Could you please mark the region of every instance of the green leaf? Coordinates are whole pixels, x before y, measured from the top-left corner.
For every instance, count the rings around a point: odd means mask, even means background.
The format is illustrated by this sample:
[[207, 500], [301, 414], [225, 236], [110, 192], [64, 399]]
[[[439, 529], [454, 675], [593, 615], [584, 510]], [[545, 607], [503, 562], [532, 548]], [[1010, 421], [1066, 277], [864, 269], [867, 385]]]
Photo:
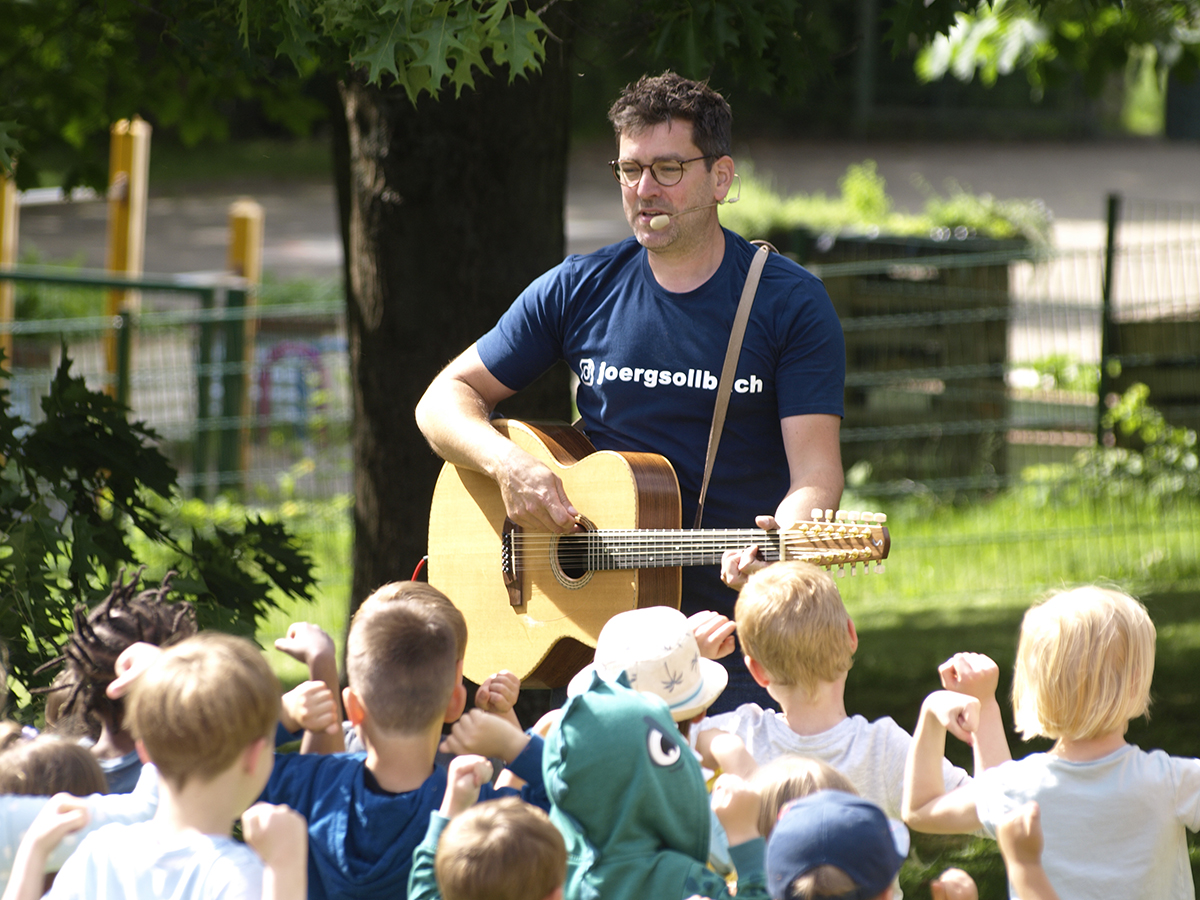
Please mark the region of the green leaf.
[[451, 73], [449, 59], [452, 52], [465, 50], [465, 46], [452, 29], [449, 17], [443, 17], [420, 31], [412, 34], [409, 40], [411, 46], [424, 48], [414, 56], [411, 64], [415, 67], [424, 67], [429, 73], [429, 79], [435, 91]]
[[545, 25], [533, 10], [529, 10], [522, 16], [507, 14], [496, 27], [496, 38], [491, 48], [492, 56], [496, 64], [508, 66], [510, 82], [530, 71], [538, 71], [545, 55], [544, 38]]
[[395, 18], [392, 27], [383, 32], [374, 34], [363, 49], [352, 54], [350, 60], [354, 65], [367, 67], [367, 81], [372, 84], [380, 84], [384, 73], [390, 74], [399, 81], [403, 80], [397, 62], [397, 38], [396, 29], [400, 18]]

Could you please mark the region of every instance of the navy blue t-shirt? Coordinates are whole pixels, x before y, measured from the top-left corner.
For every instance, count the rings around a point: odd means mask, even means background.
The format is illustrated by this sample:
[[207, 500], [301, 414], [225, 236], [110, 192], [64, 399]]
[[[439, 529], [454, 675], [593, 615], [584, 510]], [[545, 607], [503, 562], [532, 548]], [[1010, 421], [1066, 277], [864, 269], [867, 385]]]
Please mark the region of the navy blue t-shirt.
[[[670, 460], [679, 478], [684, 528], [693, 525], [718, 383], [737, 306], [756, 247], [726, 230], [726, 251], [718, 271], [700, 288], [683, 294], [666, 291], [653, 278], [646, 251], [632, 237], [591, 254], [572, 256], [534, 281], [476, 346], [483, 363], [502, 384], [516, 391], [528, 385], [559, 359], [565, 359], [580, 381], [576, 401], [589, 439], [598, 449], [655, 452]], [[772, 253], [765, 266], [745, 335], [718, 454], [705, 502], [703, 528], [753, 528], [756, 515], [773, 513], [790, 485], [779, 419], [803, 414], [843, 414], [845, 348], [840, 323], [821, 281], [788, 258]], [[683, 569], [683, 612], [713, 609], [731, 616], [736, 594], [721, 583], [716, 566]]]

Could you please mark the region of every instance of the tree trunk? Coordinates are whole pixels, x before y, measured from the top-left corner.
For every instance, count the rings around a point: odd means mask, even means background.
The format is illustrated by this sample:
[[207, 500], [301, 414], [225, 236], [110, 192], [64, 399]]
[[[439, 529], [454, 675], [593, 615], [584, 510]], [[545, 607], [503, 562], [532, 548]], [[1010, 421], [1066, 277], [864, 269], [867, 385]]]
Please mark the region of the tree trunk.
[[[346, 81], [339, 85], [346, 131], [334, 134], [339, 200], [346, 253], [347, 320], [354, 408], [353, 441], [355, 495], [352, 610], [375, 588], [388, 581], [409, 578], [426, 550], [430, 500], [441, 464], [416, 428], [413, 407], [436, 372], [489, 328], [531, 279], [563, 259], [565, 178], [568, 144], [568, 81], [559, 46], [551, 44], [542, 73], [507, 84], [507, 73], [476, 77], [476, 90], [411, 103], [403, 92]], [[570, 411], [565, 370], [555, 370], [506, 413], [564, 419]]]

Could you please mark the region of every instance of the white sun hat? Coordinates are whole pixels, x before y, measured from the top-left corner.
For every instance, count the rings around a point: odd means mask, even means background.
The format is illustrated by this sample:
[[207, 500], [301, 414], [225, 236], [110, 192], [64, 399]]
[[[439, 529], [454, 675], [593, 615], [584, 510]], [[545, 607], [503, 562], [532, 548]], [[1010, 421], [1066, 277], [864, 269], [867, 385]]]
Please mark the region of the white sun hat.
[[587, 689], [594, 671], [607, 681], [615, 681], [623, 671], [633, 689], [657, 695], [667, 703], [676, 722], [692, 719], [709, 707], [727, 686], [728, 672], [716, 661], [702, 658], [687, 619], [681, 612], [670, 607], [652, 606], [619, 613], [607, 621], [598, 637], [594, 661], [572, 678], [567, 688], [568, 697], [580, 694]]

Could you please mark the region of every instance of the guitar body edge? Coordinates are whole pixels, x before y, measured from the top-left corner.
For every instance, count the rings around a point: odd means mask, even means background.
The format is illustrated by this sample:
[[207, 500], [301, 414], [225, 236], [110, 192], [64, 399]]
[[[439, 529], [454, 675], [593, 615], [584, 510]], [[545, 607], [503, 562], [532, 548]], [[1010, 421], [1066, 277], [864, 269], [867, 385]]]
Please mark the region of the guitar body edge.
[[[596, 639], [605, 622], [618, 612], [651, 605], [680, 606], [681, 571], [679, 567], [594, 571], [573, 579], [556, 570], [555, 535], [523, 532], [529, 548], [521, 563], [522, 606], [511, 606], [501, 570], [501, 543], [506, 515], [498, 487], [488, 476], [446, 464], [439, 477], [430, 514], [429, 539], [429, 580], [452, 600], [467, 620], [469, 637], [463, 674], [475, 683], [504, 668], [514, 672], [529, 686], [560, 687], [592, 659]], [[493, 423], [500, 432], [548, 465], [563, 480], [565, 491], [585, 519], [597, 529], [680, 528], [678, 481], [669, 462], [656, 454], [595, 451], [582, 433], [566, 425], [537, 425], [502, 419]]]

